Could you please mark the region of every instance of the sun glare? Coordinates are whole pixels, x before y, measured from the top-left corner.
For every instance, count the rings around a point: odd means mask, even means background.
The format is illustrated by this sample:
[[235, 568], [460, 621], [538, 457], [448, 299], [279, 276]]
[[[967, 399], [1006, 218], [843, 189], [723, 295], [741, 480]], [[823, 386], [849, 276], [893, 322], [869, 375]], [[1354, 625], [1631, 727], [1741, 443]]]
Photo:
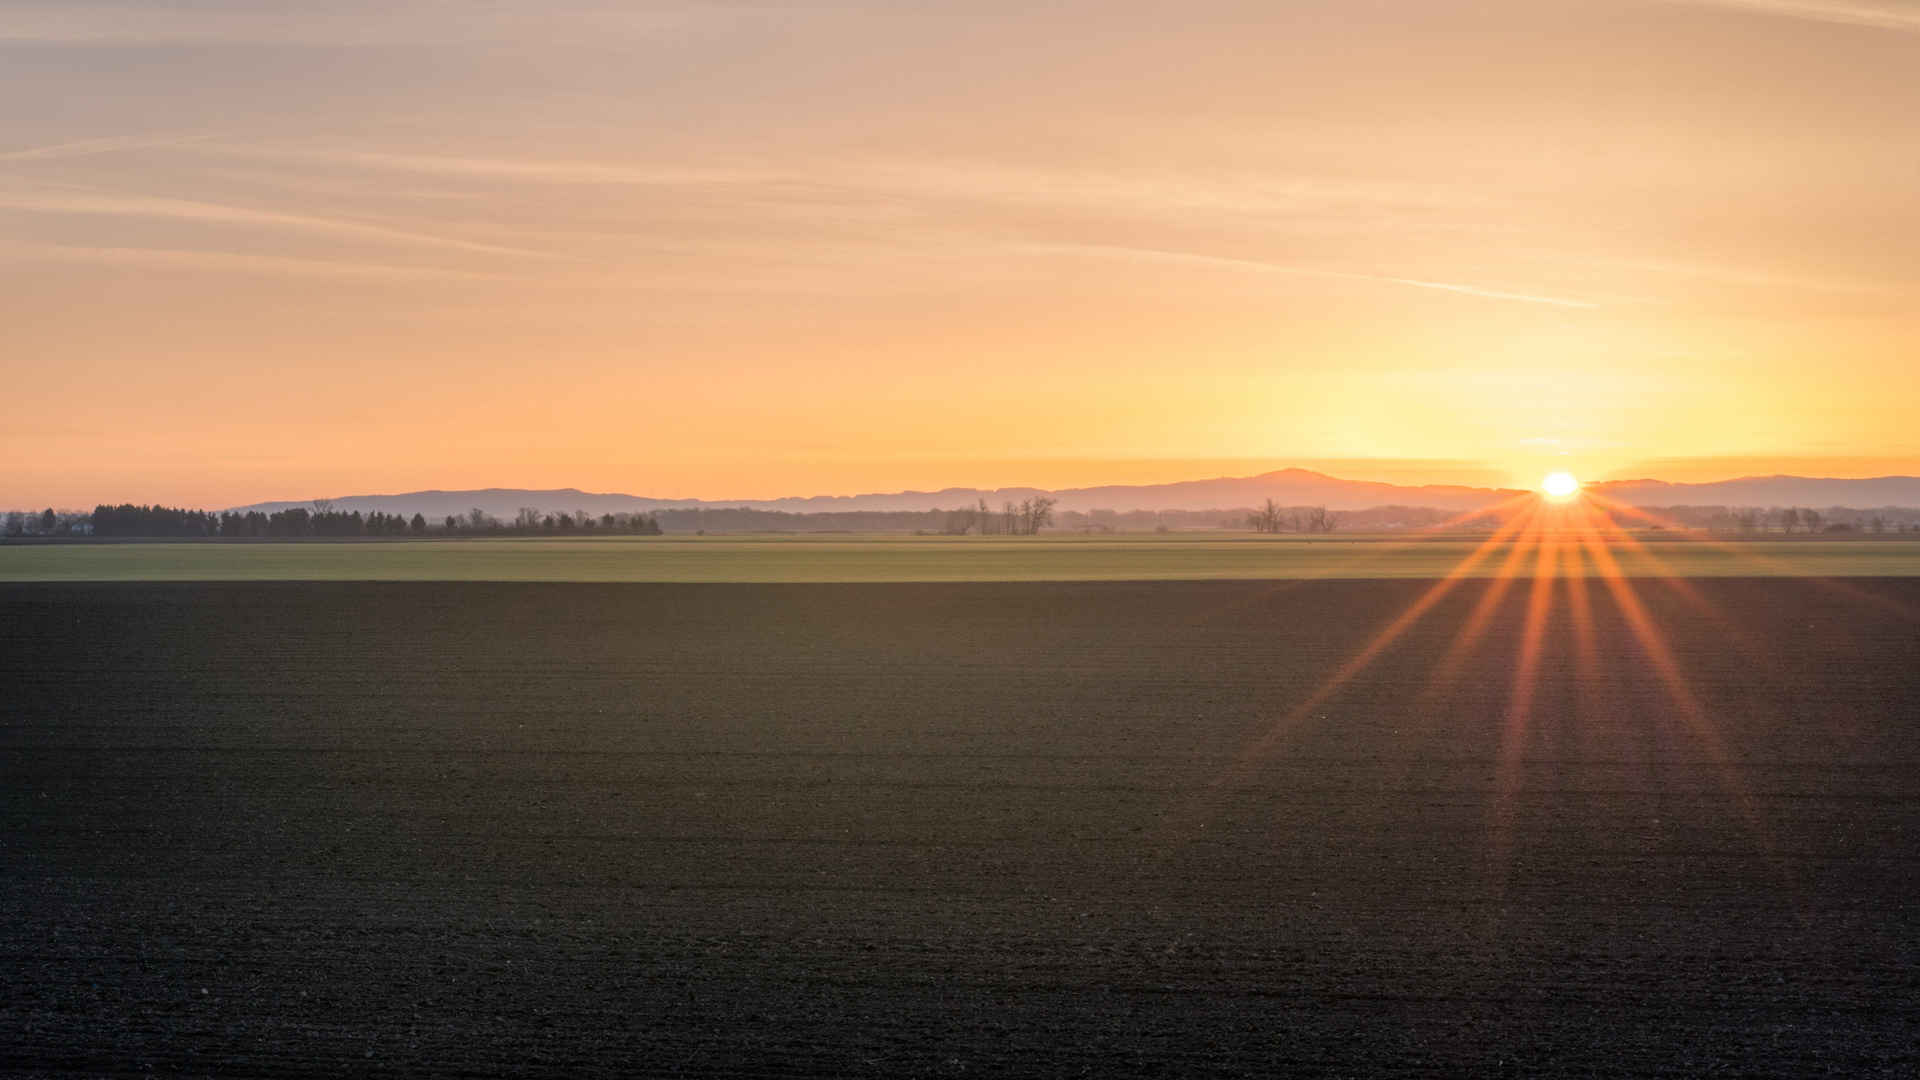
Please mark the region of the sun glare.
[[1580, 490], [1580, 483], [1571, 473], [1560, 471], [1551, 473], [1544, 477], [1540, 486], [1543, 493], [1550, 498], [1556, 500], [1565, 500], [1570, 498]]

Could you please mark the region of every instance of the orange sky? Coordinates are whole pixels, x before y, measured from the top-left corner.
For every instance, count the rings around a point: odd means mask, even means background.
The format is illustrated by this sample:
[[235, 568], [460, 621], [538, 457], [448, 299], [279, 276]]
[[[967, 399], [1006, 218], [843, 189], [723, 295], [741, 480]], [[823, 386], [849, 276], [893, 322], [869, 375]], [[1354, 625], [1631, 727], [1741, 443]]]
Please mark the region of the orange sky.
[[1862, 475], [1920, 471], [1912, 414], [1920, 340], [1920, 204], [1911, 191], [1920, 148], [1920, 4], [1890, 0], [1495, 0], [1489, 3], [1164, 3], [751, 5], [723, 3], [120, 3], [0, 0], [0, 299], [9, 421], [0, 431], [0, 506], [85, 506], [108, 499], [205, 505], [435, 487], [534, 486], [732, 498], [973, 485], [1153, 482], [1302, 465], [1367, 480], [1532, 484], [1546, 470], [1698, 480], [1760, 472]]

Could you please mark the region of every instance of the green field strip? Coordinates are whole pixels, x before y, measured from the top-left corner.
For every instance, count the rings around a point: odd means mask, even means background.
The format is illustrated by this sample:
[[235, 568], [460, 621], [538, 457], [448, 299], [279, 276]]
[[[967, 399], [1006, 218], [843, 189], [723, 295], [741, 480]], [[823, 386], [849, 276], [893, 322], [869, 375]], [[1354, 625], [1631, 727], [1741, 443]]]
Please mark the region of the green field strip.
[[[253, 543], [159, 542], [0, 546], [0, 581], [370, 580], [375, 581], [762, 582], [881, 582], [1434, 578], [1454, 572], [1480, 544], [1474, 540], [1098, 538], [812, 538], [666, 537], [650, 538]], [[1664, 539], [1608, 546], [1622, 573], [1634, 577], [1920, 576], [1920, 540], [1710, 542]], [[1596, 573], [1592, 555], [1566, 547], [1555, 573], [1588, 576]], [[1499, 575], [1512, 549], [1501, 544], [1465, 571], [1471, 577]], [[1528, 551], [1514, 569], [1530, 577], [1536, 560]]]

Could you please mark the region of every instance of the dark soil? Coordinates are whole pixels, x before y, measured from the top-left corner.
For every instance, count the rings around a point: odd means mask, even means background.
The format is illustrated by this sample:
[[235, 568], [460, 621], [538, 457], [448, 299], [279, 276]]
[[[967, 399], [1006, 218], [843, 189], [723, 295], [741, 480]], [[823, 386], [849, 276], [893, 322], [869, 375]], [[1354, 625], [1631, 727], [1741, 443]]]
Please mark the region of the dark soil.
[[1435, 677], [1489, 583], [1464, 583], [1350, 683], [1306, 710], [1315, 690], [1429, 582], [885, 585], [235, 584], [0, 586], [0, 1070], [12, 1074], [1168, 1074], [1911, 1074], [1920, 1067], [1920, 628], [1920, 580], [1716, 580], [1633, 583], [1685, 679], [1680, 697], [1601, 583], [1578, 584], [1593, 609], [1591, 653], [1572, 630], [1569, 586], [1557, 583], [1529, 714], [1510, 708], [1529, 583], [1512, 588], [1450, 678]]

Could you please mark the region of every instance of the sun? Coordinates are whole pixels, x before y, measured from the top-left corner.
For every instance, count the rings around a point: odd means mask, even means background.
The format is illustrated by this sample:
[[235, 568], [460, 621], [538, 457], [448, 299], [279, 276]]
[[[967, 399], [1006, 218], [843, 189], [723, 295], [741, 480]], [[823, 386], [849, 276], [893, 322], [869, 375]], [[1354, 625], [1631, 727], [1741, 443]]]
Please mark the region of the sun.
[[1580, 491], [1580, 483], [1570, 472], [1558, 471], [1546, 475], [1541, 482], [1540, 489], [1547, 497], [1556, 501], [1565, 501]]

